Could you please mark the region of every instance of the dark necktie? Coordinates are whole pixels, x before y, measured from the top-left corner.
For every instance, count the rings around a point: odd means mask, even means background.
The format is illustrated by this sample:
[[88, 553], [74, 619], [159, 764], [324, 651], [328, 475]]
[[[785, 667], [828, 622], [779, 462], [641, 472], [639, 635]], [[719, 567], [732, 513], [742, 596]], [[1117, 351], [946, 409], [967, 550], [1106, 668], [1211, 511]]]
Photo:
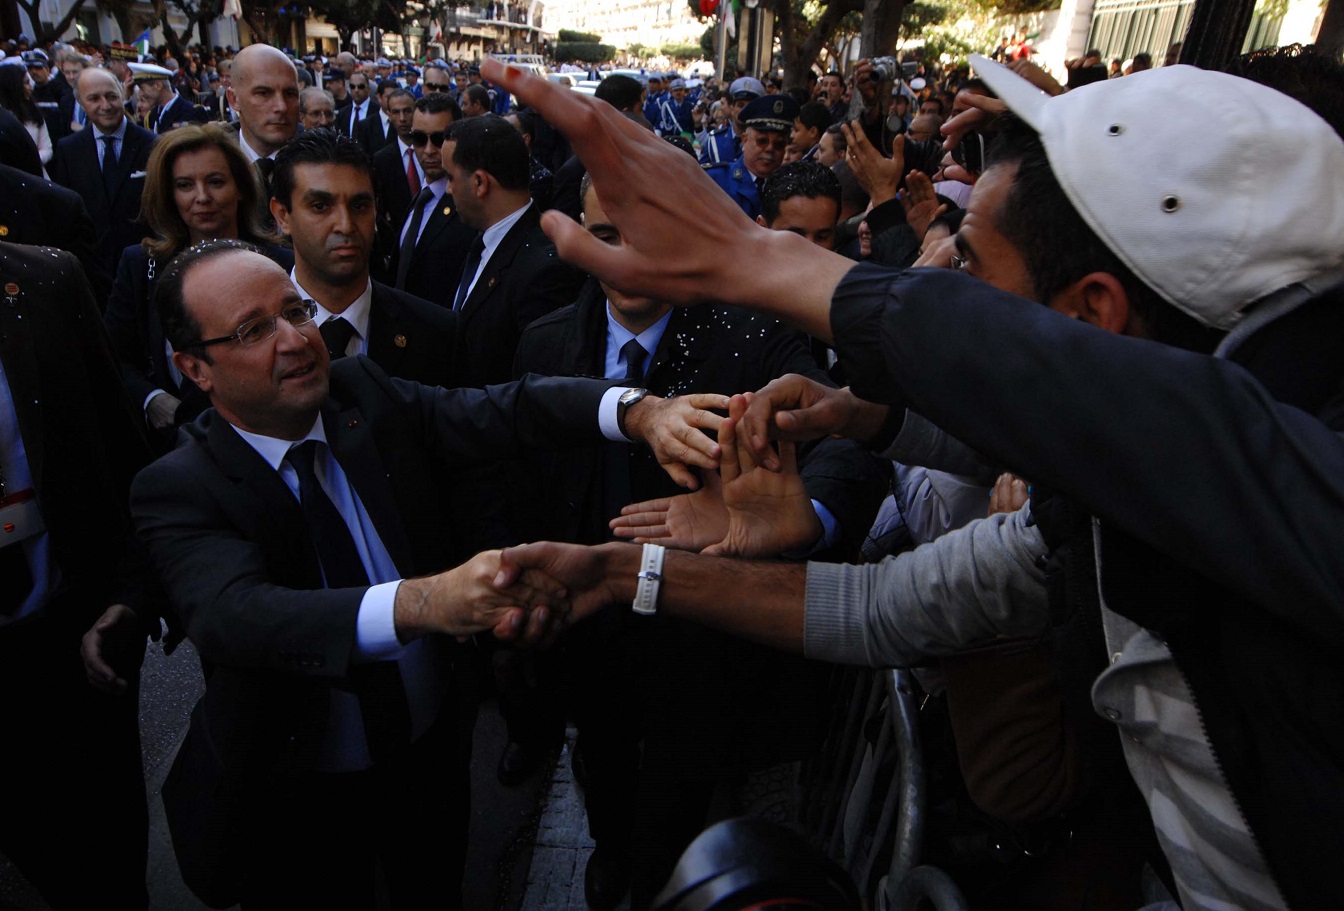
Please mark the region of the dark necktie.
[[118, 137], [110, 135], [101, 136], [105, 146], [102, 167], [103, 182], [109, 201], [115, 196], [117, 181], [118, 159], [116, 146]]
[[[298, 475], [301, 506], [321, 564], [327, 589], [368, 586], [369, 581], [348, 525], [316, 477], [315, 460], [323, 455], [326, 447], [320, 441], [309, 440], [291, 448], [285, 459]], [[404, 688], [396, 662], [377, 661], [351, 666], [349, 677], [360, 703], [370, 755], [377, 762], [408, 742], [411, 728]]]
[[[0, 548], [0, 616], [10, 616], [22, 606], [32, 589], [33, 579], [23, 543], [16, 542]], [[0, 503], [10, 494], [6, 487], [4, 473], [0, 470]]]
[[465, 303], [471, 286], [481, 262], [484, 246], [483, 235], [474, 240], [469, 252], [454, 302], [454, 310], [460, 310]]
[[[634, 449], [627, 443], [610, 441], [605, 446], [605, 463], [606, 467], [604, 489], [606, 514], [603, 518], [610, 519], [620, 514], [620, 509], [632, 501], [631, 467], [630, 462]], [[626, 361], [625, 381], [635, 383], [642, 382], [644, 375], [643, 367], [647, 357], [647, 350], [633, 337], [622, 346], [621, 352]]]
[[400, 290], [404, 290], [406, 279], [411, 265], [423, 220], [426, 207], [435, 197], [434, 191], [429, 187], [424, 187], [416, 196], [408, 225], [399, 250], [395, 287]]
[[268, 158], [258, 158], [254, 163], [256, 168], [262, 179], [263, 184], [263, 188], [268, 199], [270, 188], [271, 178], [275, 165], [274, 159]]
[[342, 317], [333, 316], [320, 325], [319, 330], [327, 347], [332, 361], [346, 356], [349, 343], [356, 331], [354, 326]]

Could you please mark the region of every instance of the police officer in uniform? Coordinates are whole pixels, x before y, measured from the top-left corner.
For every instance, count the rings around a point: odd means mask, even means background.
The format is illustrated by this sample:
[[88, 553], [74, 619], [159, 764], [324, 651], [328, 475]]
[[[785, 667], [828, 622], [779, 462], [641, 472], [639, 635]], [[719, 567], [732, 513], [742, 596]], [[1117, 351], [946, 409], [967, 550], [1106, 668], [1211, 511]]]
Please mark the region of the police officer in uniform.
[[663, 101], [670, 97], [664, 88], [665, 84], [665, 75], [658, 73], [649, 73], [647, 80], [647, 94], [643, 109], [643, 114], [650, 124], [658, 125], [660, 114], [659, 108]]
[[701, 149], [699, 162], [703, 165], [732, 162], [742, 154], [742, 143], [740, 134], [739, 117], [747, 104], [766, 94], [762, 83], [753, 77], [746, 76], [738, 79], [731, 83], [728, 94], [730, 113], [727, 124], [709, 133], [709, 139]]
[[775, 94], [758, 97], [743, 108], [740, 118], [744, 129], [741, 155], [732, 162], [705, 165], [706, 172], [754, 221], [761, 212], [760, 189], [766, 179], [780, 167], [799, 106], [791, 96]]
[[665, 138], [694, 133], [693, 104], [689, 99], [685, 80], [679, 77], [670, 81], [670, 92], [659, 105], [659, 118], [655, 123], [657, 132]]

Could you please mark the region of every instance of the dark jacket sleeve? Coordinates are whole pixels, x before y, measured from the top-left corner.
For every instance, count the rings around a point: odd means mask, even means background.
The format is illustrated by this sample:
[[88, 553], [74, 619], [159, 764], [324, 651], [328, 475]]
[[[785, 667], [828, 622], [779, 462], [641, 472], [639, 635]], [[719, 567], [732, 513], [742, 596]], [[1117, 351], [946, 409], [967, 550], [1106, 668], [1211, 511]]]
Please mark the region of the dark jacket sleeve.
[[1344, 535], [1344, 441], [1320, 420], [1275, 401], [1253, 375], [1234, 363], [1096, 329], [957, 273], [940, 270], [893, 272], [862, 264], [851, 271], [834, 292], [831, 319], [837, 347], [861, 382], [854, 392], [871, 400], [909, 406], [1006, 467], [1083, 502], [1094, 514], [1297, 626], [1339, 644], [1344, 638]]

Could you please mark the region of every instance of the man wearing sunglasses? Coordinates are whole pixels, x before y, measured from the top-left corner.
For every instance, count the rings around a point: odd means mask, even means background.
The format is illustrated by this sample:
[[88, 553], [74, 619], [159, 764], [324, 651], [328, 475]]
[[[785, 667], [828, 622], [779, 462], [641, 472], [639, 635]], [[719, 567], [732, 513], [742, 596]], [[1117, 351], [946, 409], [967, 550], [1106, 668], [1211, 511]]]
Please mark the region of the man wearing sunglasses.
[[[715, 452], [691, 422], [712, 426], [718, 419], [697, 409], [722, 405], [724, 397], [645, 398], [622, 409], [623, 386], [604, 381], [532, 379], [490, 390], [434, 389], [390, 378], [367, 357], [346, 357], [332, 365], [315, 317], [320, 311], [280, 268], [238, 242], [216, 240], [179, 255], [160, 280], [159, 301], [178, 366], [210, 396], [213, 408], [188, 430], [178, 449], [140, 474], [132, 488], [132, 513], [188, 633], [208, 668], [206, 691], [163, 791], [176, 852], [187, 885], [215, 907], [458, 908], [466, 844], [469, 741], [460, 736], [453, 673], [455, 637], [493, 630], [507, 639], [538, 631], [546, 610], [526, 629], [526, 613], [537, 606], [557, 607], [558, 588], [539, 575], [501, 594], [492, 588], [499, 552], [476, 554], [460, 495], [464, 470], [482, 460], [512, 457], [525, 448], [650, 437], [675, 420], [677, 446], [694, 445], [707, 463]], [[671, 460], [671, 437], [659, 438], [660, 457]]]
[[405, 217], [396, 224], [399, 230], [394, 240], [396, 254], [389, 272], [394, 278], [396, 288], [425, 299], [446, 303], [447, 289], [455, 289], [477, 231], [463, 223], [448, 186], [448, 178], [443, 159], [447, 129], [460, 118], [460, 109], [446, 93], [431, 93], [416, 102], [409, 139], [423, 176], [423, 186], [405, 210]]
[[412, 117], [417, 99], [408, 89], [396, 89], [389, 94], [385, 111], [393, 128], [393, 136], [385, 146], [372, 153], [379, 207], [379, 249], [384, 255], [380, 261], [386, 261], [395, 249], [393, 236], [404, 220], [407, 210], [423, 185], [423, 174], [410, 143]]

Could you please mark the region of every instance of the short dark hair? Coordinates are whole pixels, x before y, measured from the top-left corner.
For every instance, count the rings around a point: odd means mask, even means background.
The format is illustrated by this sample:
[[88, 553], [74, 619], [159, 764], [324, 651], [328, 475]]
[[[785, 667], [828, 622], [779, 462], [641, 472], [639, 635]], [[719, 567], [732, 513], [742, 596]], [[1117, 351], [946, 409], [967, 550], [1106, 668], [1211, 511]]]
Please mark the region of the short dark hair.
[[454, 164], [470, 173], [485, 169], [505, 190], [527, 190], [530, 186], [530, 160], [527, 147], [519, 131], [498, 115], [489, 114], [457, 121], [452, 126], [446, 139], [454, 144], [452, 159]]
[[611, 74], [602, 79], [594, 92], [595, 97], [622, 111], [634, 109], [639, 105], [643, 90], [638, 80], [622, 74]]
[[841, 205], [841, 184], [836, 175], [828, 168], [817, 162], [808, 160], [791, 162], [780, 166], [764, 183], [761, 194], [762, 215], [768, 225], [773, 223], [779, 215], [780, 205], [785, 200], [800, 196], [811, 199], [824, 198], [834, 200], [838, 215]]
[[995, 217], [997, 230], [1021, 253], [1037, 300], [1043, 303], [1092, 271], [1112, 274], [1124, 287], [1131, 307], [1152, 337], [1173, 346], [1206, 353], [1213, 350], [1224, 333], [1208, 327], [1178, 309], [1137, 277], [1083, 220], [1054, 175], [1038, 132], [1016, 117], [1005, 115], [995, 143], [987, 151], [987, 168], [1016, 165], [1016, 175]]
[[819, 130], [823, 132], [833, 124], [829, 109], [823, 102], [810, 101], [800, 107], [797, 118], [806, 128]]
[[400, 84], [395, 79], [387, 78], [378, 81], [376, 90], [377, 94], [381, 95], [386, 91], [391, 89], [400, 88]]
[[198, 344], [202, 340], [200, 326], [186, 309], [183, 291], [185, 280], [190, 269], [208, 260], [227, 253], [240, 252], [260, 253], [257, 247], [244, 241], [222, 239], [203, 242], [187, 248], [172, 259], [159, 277], [154, 293], [154, 302], [165, 336], [175, 351], [187, 353], [212, 363], [208, 350]]
[[837, 123], [831, 125], [826, 129], [825, 133], [832, 136], [833, 142], [837, 152], [842, 154], [847, 151], [847, 141], [843, 129], [843, 123]]
[[389, 105], [392, 100], [399, 97], [408, 97], [412, 99], [413, 103], [417, 100], [412, 92], [407, 89], [399, 87], [389, 93], [386, 100]]
[[373, 166], [368, 155], [357, 141], [327, 128], [300, 132], [277, 152], [271, 180], [272, 196], [279, 201], [288, 209], [292, 208], [292, 196], [295, 183], [295, 166], [306, 164], [327, 164], [351, 166], [363, 172], [369, 177], [371, 184], [375, 182]]
[[528, 110], [520, 110], [509, 113], [510, 115], [516, 117], [518, 122], [518, 128], [521, 134], [534, 140], [537, 135], [537, 126], [538, 116], [535, 112]]
[[443, 92], [431, 92], [416, 101], [415, 111], [428, 114], [437, 114], [448, 112], [452, 115], [452, 123], [463, 119], [461, 108], [451, 96]]
[[463, 101], [469, 98], [478, 106], [490, 107], [490, 94], [483, 84], [470, 84], [462, 93]]

